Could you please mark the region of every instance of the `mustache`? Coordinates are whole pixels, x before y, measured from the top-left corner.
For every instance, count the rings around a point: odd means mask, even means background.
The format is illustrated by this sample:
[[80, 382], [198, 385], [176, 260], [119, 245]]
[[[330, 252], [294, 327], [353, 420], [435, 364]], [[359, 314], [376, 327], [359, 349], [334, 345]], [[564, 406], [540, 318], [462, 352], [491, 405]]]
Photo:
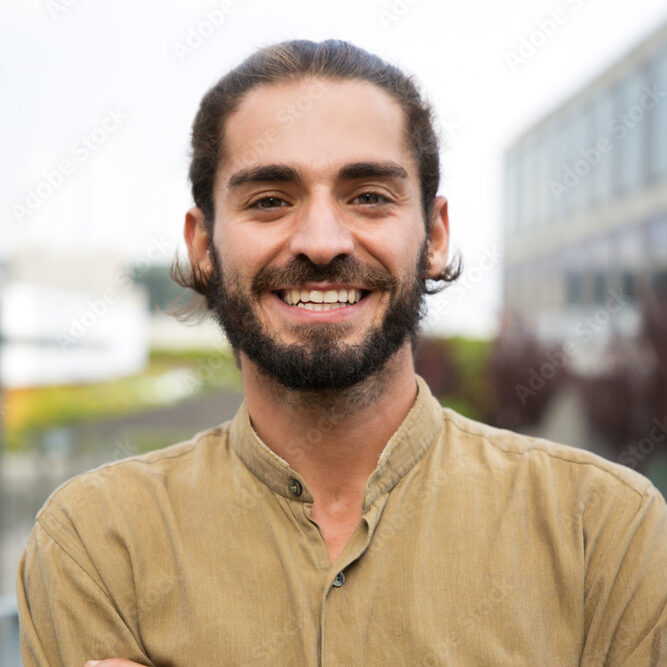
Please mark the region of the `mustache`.
[[398, 285], [398, 281], [390, 272], [383, 268], [368, 266], [352, 256], [338, 256], [325, 265], [317, 265], [306, 257], [298, 257], [291, 260], [283, 267], [266, 267], [260, 271], [254, 279], [252, 285], [252, 290], [255, 296], [259, 296], [262, 292], [279, 290], [287, 286], [298, 286], [310, 282], [326, 282], [362, 285], [369, 290], [394, 290]]

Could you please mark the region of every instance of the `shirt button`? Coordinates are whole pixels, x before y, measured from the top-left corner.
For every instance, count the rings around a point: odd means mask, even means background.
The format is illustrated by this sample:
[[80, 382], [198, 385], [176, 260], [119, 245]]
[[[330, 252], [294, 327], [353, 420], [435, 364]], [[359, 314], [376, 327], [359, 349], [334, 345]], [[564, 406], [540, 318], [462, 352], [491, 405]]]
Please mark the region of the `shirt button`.
[[336, 576], [333, 581], [332, 585], [335, 587], [342, 587], [345, 581], [345, 576], [344, 574], [341, 570]]
[[289, 491], [292, 496], [299, 497], [302, 493], [302, 486], [298, 479], [292, 478], [289, 483]]

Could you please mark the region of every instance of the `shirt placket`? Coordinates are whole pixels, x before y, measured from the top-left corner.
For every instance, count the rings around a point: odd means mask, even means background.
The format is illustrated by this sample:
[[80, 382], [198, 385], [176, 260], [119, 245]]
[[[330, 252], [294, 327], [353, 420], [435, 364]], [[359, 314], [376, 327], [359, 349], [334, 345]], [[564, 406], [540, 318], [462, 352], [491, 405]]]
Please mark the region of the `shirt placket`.
[[362, 584], [356, 580], [355, 564], [363, 557], [371, 543], [375, 529], [389, 494], [385, 494], [376, 499], [372, 505], [363, 515], [360, 523], [338, 558], [327, 571], [323, 584], [320, 618], [320, 641], [319, 664], [322, 667], [336, 666], [341, 665], [336, 647], [345, 640], [345, 629], [338, 620], [345, 617], [346, 598], [363, 593], [358, 587]]

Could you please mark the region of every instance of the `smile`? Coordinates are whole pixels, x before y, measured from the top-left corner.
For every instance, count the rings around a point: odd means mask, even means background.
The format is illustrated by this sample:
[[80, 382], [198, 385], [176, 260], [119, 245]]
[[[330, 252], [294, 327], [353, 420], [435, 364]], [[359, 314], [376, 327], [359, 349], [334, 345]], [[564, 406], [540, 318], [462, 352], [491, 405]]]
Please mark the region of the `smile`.
[[276, 293], [283, 302], [289, 305], [308, 310], [319, 311], [326, 311], [348, 307], [362, 300], [370, 292], [354, 288], [347, 288], [323, 290], [312, 290], [291, 288], [293, 289], [288, 289], [280, 290]]

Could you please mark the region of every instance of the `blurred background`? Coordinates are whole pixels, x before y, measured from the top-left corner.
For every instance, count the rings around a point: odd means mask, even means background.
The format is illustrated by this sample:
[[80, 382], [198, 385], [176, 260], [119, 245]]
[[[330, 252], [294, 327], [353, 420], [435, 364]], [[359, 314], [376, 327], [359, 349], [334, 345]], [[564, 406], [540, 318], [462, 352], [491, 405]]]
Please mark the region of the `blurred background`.
[[289, 38], [344, 38], [382, 56], [415, 76], [435, 108], [442, 142], [442, 193], [448, 196], [453, 246], [464, 256], [464, 272], [458, 283], [431, 299], [417, 368], [444, 404], [476, 419], [586, 448], [639, 471], [667, 493], [667, 11], [662, 0], [508, 0], [503, 3], [439, 3], [434, 0], [390, 0], [319, 2], [233, 0], [93, 3], [89, 0], [14, 0], [0, 5], [1, 165], [0, 260], [0, 665], [19, 665], [14, 591], [17, 564], [39, 507], [56, 486], [84, 469], [174, 443], [231, 417], [243, 398], [240, 377], [224, 340], [210, 321], [187, 328], [166, 313], [185, 296], [169, 279], [166, 269], [176, 253], [183, 253], [182, 218], [192, 203], [187, 180], [189, 129], [201, 96], [220, 76], [260, 46]]

